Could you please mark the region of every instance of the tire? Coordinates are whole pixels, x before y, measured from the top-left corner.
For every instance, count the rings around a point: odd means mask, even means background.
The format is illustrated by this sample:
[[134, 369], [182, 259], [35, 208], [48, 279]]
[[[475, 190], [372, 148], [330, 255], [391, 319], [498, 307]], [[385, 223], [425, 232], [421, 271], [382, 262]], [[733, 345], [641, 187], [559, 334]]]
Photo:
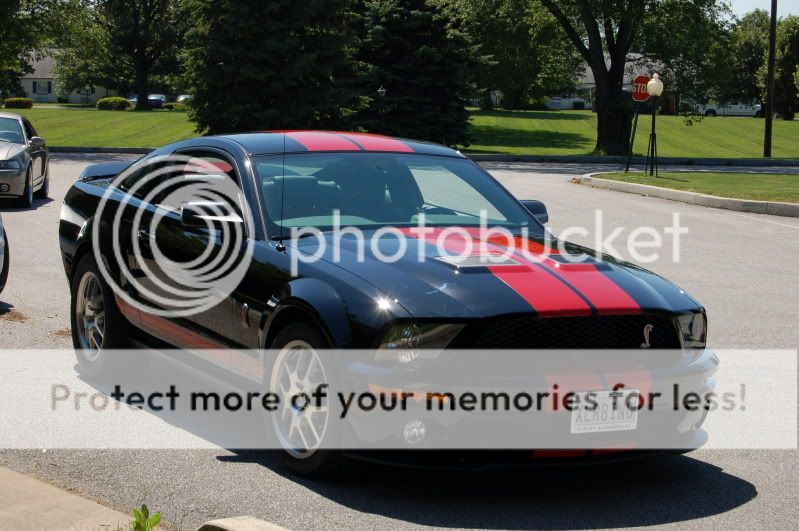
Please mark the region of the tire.
[[26, 181], [24, 190], [22, 196], [20, 196], [19, 201], [20, 205], [24, 208], [31, 208], [33, 205], [33, 198], [32, 175], [31, 168], [29, 165], [26, 175]]
[[705, 116], [708, 117], [715, 117], [717, 114], [715, 110], [708, 110], [705, 112]]
[[2, 267], [0, 270], [0, 292], [1, 294], [6, 285], [9, 273], [10, 263], [10, 248], [5, 230], [3, 230], [3, 239], [5, 246]]
[[44, 179], [40, 188], [35, 194], [36, 199], [47, 199], [49, 195], [49, 186], [50, 182], [49, 173], [49, 163], [50, 162], [46, 163], [45, 174]]
[[[280, 420], [277, 412], [266, 414], [265, 420], [267, 427], [276, 442], [285, 449], [279, 450], [284, 466], [295, 474], [307, 477], [328, 477], [338, 472], [342, 458], [341, 450], [316, 449], [308, 453], [290, 449], [286, 442], [286, 435], [281, 435]], [[329, 344], [320, 331], [316, 327], [300, 322], [290, 324], [280, 331], [271, 346], [270, 359], [267, 365], [264, 380], [270, 391], [278, 392], [278, 376], [275, 372], [281, 369], [282, 359], [299, 345], [304, 344], [313, 349], [322, 349], [329, 348]], [[326, 421], [320, 439], [328, 441], [338, 436], [337, 426]], [[329, 384], [335, 377], [332, 367], [326, 367], [319, 357], [323, 377]], [[328, 416], [333, 414], [328, 406]], [[332, 405], [333, 401], [330, 397], [328, 404]]]
[[71, 297], [70, 314], [73, 345], [77, 359], [79, 372], [87, 376], [98, 377], [111, 375], [129, 368], [118, 357], [118, 353], [111, 349], [129, 348], [130, 326], [118, 309], [112, 289], [104, 280], [92, 255], [87, 254], [80, 259], [74, 273], [71, 285]]

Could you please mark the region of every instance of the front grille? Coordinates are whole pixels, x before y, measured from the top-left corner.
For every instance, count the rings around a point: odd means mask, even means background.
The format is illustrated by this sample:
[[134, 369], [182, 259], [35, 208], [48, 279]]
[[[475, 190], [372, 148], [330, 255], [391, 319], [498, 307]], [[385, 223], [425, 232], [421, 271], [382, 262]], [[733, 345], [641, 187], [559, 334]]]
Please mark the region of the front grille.
[[639, 315], [540, 318], [534, 317], [514, 318], [498, 321], [468, 325], [449, 346], [449, 348], [520, 349], [640, 349], [644, 341], [644, 330], [647, 325], [653, 326], [649, 336], [650, 348], [657, 349], [681, 348], [673, 320], [665, 315]]

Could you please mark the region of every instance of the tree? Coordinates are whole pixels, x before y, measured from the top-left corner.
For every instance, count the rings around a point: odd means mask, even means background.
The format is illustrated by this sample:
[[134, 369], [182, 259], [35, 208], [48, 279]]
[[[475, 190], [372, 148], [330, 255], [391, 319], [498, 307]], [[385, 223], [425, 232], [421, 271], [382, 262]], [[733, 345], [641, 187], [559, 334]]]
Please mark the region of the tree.
[[[799, 68], [799, 16], [788, 16], [779, 21], [777, 36], [774, 102], [776, 112], [786, 120], [793, 120], [799, 108], [799, 93], [796, 82], [796, 73]], [[765, 88], [765, 71], [761, 68], [761, 86]]]
[[669, 94], [679, 97], [687, 97], [697, 102], [715, 101], [719, 103], [727, 103], [730, 97], [728, 88], [732, 82], [732, 71], [730, 67], [730, 13], [726, 5], [716, 0], [661, 0], [658, 4], [649, 8], [632, 47], [650, 60], [655, 60], [650, 69], [660, 72], [668, 84]]
[[102, 86], [126, 92], [131, 88], [130, 73], [122, 62], [116, 60], [109, 51], [109, 36], [105, 25], [99, 22], [99, 14], [90, 6], [80, 0], [73, 0], [62, 8], [62, 20], [68, 29], [57, 38], [53, 53], [55, 60], [55, 70], [59, 79], [59, 90], [65, 93], [85, 90], [93, 86]]
[[561, 25], [572, 44], [591, 69], [595, 82], [595, 101], [597, 116], [597, 139], [595, 151], [615, 155], [623, 155], [628, 151], [633, 107], [623, 93], [625, 66], [630, 47], [643, 20], [646, 10], [654, 0], [630, 0], [626, 3], [613, 0], [540, 0]]
[[58, 0], [0, 0], [0, 99], [13, 95], [18, 95], [23, 93], [19, 78], [32, 71], [30, 62], [46, 46], [48, 33], [53, 31], [57, 26], [57, 17], [53, 17], [53, 12], [58, 6]]
[[[418, 0], [365, 0], [364, 5], [364, 33], [358, 58], [370, 68], [363, 85], [363, 92], [372, 96], [371, 105], [358, 116], [367, 129], [394, 135], [435, 141], [448, 145], [468, 145], [468, 131], [469, 115], [465, 108], [472, 93], [471, 76], [481, 59], [478, 48], [464, 29], [461, 18], [457, 16], [455, 3]], [[388, 91], [384, 97], [378, 96], [376, 91], [382, 86]]]
[[768, 49], [768, 41], [770, 18], [768, 11], [760, 9], [756, 9], [743, 16], [735, 25], [731, 33], [731, 43], [728, 63], [733, 77], [727, 85], [727, 101], [754, 102], [761, 100], [761, 89], [758, 82], [757, 74], [764, 66]]
[[351, 59], [355, 51], [355, 36], [352, 31], [352, 0], [310, 0], [302, 2], [291, 0], [187, 0], [187, 12], [191, 17], [191, 25], [186, 37], [183, 59], [186, 81], [193, 96], [191, 115], [199, 131], [213, 134], [263, 129], [323, 128], [346, 128], [350, 122], [353, 112], [360, 108], [362, 99], [355, 92], [355, 70]]
[[[628, 147], [632, 113], [630, 98], [624, 92], [625, 65], [634, 43], [644, 53], [660, 50], [660, 54], [671, 49], [672, 57], [679, 57], [670, 41], [691, 45], [701, 33], [694, 30], [702, 27], [706, 21], [695, 19], [701, 14], [702, 18], [720, 11], [721, 0], [545, 0], [539, 0], [556, 18], [579, 53], [591, 69], [596, 83], [597, 139], [596, 150], [610, 154], [625, 154]], [[701, 50], [710, 48], [700, 42], [700, 46], [689, 54], [682, 54], [682, 57], [702, 58]], [[696, 67], [683, 81], [696, 80], [701, 69]], [[675, 72], [682, 75], [683, 70], [678, 67]]]
[[553, 93], [570, 92], [574, 90], [578, 71], [582, 60], [567, 40], [560, 27], [551, 14], [538, 3], [527, 0], [460, 0], [460, 10], [463, 14], [469, 31], [480, 45], [480, 52], [486, 55], [488, 60], [476, 71], [477, 87], [486, 94], [496, 90], [502, 92], [502, 106], [511, 109], [525, 108], [534, 102], [539, 102]]

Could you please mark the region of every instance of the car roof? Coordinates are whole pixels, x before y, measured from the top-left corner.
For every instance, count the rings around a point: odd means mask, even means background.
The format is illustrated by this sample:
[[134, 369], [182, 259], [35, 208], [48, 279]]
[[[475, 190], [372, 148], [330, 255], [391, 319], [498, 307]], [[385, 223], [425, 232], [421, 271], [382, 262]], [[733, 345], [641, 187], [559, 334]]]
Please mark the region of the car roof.
[[225, 135], [219, 137], [232, 140], [240, 144], [252, 155], [316, 152], [378, 152], [423, 154], [465, 158], [460, 152], [445, 146], [433, 143], [391, 137], [377, 134], [333, 131], [294, 130], [290, 131], [270, 131]]
[[0, 118], [9, 118], [18, 120], [22, 120], [22, 116], [18, 114], [6, 112], [0, 112]]

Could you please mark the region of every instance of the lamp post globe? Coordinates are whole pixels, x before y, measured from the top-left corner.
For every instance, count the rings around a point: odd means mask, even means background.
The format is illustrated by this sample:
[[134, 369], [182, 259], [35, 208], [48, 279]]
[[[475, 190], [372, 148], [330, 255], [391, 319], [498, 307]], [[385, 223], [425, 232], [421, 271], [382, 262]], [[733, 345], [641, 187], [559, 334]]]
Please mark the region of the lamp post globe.
[[659, 74], [655, 73], [652, 78], [647, 84], [647, 92], [650, 96], [654, 97], [658, 97], [662, 95], [664, 89], [664, 85], [660, 78]]

